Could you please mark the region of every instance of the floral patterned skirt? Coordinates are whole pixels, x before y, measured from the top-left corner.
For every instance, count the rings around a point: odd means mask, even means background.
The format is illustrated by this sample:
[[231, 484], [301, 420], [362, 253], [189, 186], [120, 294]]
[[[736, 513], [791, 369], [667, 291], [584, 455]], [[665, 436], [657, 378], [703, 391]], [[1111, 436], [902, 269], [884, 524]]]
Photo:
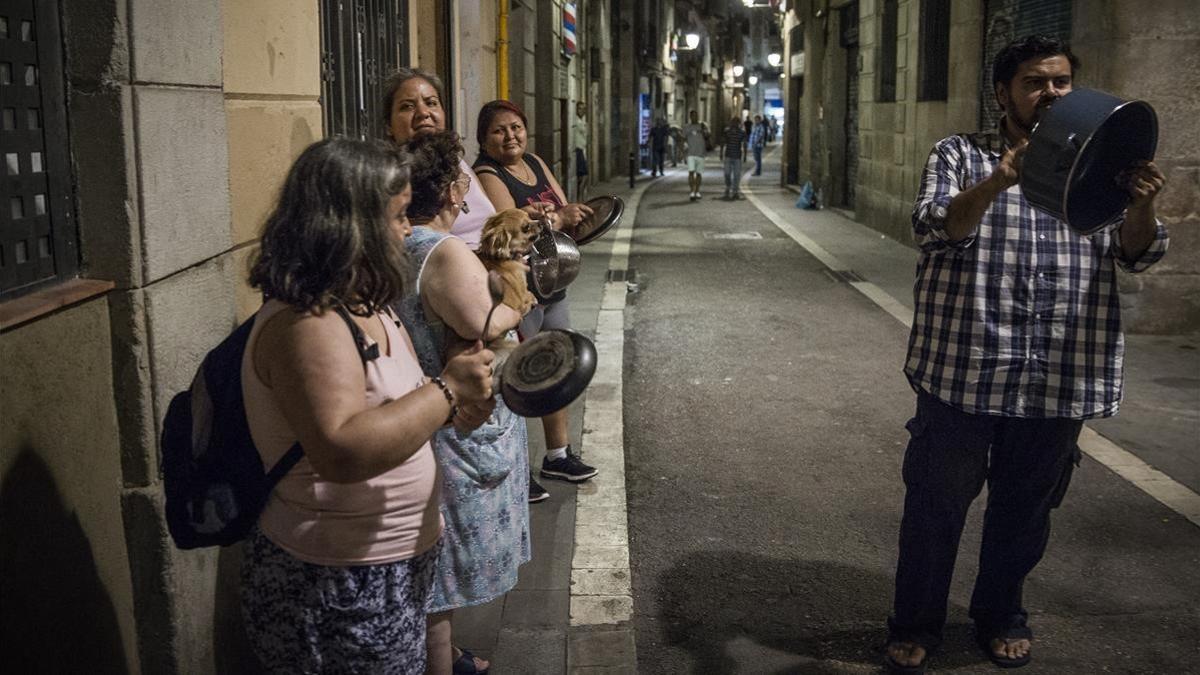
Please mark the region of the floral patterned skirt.
[[247, 634], [258, 658], [268, 673], [372, 673], [406, 675], [423, 675], [426, 665], [426, 618], [428, 598], [440, 545], [409, 559], [385, 564], [340, 567], [311, 564], [294, 558], [255, 528], [245, 545], [241, 592], [242, 613]]

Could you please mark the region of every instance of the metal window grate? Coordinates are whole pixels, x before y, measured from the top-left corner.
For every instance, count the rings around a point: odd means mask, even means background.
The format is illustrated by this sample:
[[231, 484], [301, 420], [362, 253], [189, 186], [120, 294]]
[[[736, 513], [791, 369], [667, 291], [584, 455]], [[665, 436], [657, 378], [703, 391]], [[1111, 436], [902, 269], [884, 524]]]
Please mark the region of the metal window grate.
[[363, 139], [380, 135], [382, 127], [382, 113], [380, 103], [383, 82], [392, 71], [408, 62], [407, 27], [407, 0], [321, 0], [321, 65], [323, 125], [326, 136], [339, 135]]
[[0, 98], [3, 102], [0, 144], [4, 170], [0, 171], [0, 257], [0, 296], [14, 296], [55, 280], [74, 276], [78, 270], [77, 238], [73, 212], [72, 182], [69, 168], [61, 42], [56, 0], [0, 0]]
[[896, 98], [898, 20], [898, 0], [884, 0], [880, 24], [879, 55], [877, 101], [882, 102], [894, 102]]
[[919, 34], [920, 48], [918, 67], [918, 101], [931, 101], [946, 100], [948, 95], [949, 46], [950, 24], [950, 0], [922, 0], [920, 12], [920, 30]]

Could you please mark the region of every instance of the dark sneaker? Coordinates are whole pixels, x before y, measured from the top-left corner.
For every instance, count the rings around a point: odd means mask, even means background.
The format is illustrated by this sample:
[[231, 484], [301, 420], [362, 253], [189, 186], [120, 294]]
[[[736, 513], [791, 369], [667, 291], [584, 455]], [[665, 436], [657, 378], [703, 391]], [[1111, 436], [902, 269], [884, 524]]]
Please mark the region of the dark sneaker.
[[544, 456], [540, 473], [542, 477], [573, 482], [583, 482], [597, 475], [598, 470], [585, 464], [576, 456], [569, 453], [561, 459], [551, 460]]
[[529, 482], [528, 501], [530, 503], [535, 503], [543, 501], [549, 498], [550, 494], [545, 488], [535, 481], [531, 471]]

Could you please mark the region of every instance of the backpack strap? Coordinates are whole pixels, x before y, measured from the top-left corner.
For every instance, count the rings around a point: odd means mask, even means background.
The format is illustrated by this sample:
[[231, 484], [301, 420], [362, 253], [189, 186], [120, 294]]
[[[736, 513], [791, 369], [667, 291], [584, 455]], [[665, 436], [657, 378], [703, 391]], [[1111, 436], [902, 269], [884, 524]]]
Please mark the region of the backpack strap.
[[379, 344], [377, 343], [368, 344], [367, 338], [361, 328], [355, 323], [347, 309], [341, 305], [335, 305], [334, 308], [338, 315], [342, 318], [349, 328], [354, 337], [357, 350], [363, 363], [377, 359], [380, 355]]
[[304, 453], [303, 449], [299, 442], [295, 442], [285, 454], [270, 470], [266, 476], [266, 483], [271, 489], [297, 464], [302, 457]]

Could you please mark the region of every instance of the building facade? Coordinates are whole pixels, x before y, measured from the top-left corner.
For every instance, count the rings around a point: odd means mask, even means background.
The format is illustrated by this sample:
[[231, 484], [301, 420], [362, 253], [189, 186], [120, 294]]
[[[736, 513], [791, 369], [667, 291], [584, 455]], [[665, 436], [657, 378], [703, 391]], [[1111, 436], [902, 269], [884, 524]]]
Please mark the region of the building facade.
[[[13, 672], [242, 673], [251, 662], [241, 630], [236, 591], [240, 554], [238, 548], [182, 552], [173, 547], [165, 527], [157, 441], [169, 398], [187, 387], [203, 355], [260, 305], [245, 279], [260, 229], [289, 165], [309, 143], [328, 135], [381, 136], [384, 116], [377, 101], [381, 82], [396, 65], [420, 66], [439, 73], [446, 82], [451, 124], [463, 135], [469, 159], [476, 155], [475, 114], [486, 100], [513, 97], [530, 113], [532, 149], [550, 162], [566, 187], [574, 185], [572, 127], [587, 124], [593, 179], [608, 178], [634, 128], [618, 114], [614, 84], [634, 71], [634, 64], [613, 55], [627, 32], [613, 26], [620, 0], [486, 0], [264, 0], [252, 3], [235, 0], [0, 0], [0, 46], [4, 212], [0, 221], [0, 475], [0, 543], [5, 664]], [[575, 115], [576, 100], [590, 107], [582, 123]]]
[[1147, 100], [1158, 112], [1160, 137], [1156, 161], [1168, 177], [1168, 186], [1158, 200], [1158, 214], [1169, 226], [1173, 243], [1166, 259], [1146, 274], [1121, 277], [1127, 331], [1157, 333], [1200, 330], [1200, 195], [1197, 167], [1200, 162], [1199, 128], [1190, 112], [1200, 96], [1200, 8], [1184, 0], [1145, 5], [1113, 1], [1049, 0], [864, 0], [838, 1], [796, 0], [790, 3], [781, 32], [785, 47], [784, 96], [787, 102], [782, 179], [793, 184], [814, 183], [826, 204], [895, 239], [908, 243], [912, 202], [932, 143], [947, 135], [993, 126], [1000, 115], [992, 94], [990, 68], [993, 55], [1012, 38], [1040, 31], [1068, 38], [1082, 63], [1075, 85], [1111, 92], [1122, 98]]

